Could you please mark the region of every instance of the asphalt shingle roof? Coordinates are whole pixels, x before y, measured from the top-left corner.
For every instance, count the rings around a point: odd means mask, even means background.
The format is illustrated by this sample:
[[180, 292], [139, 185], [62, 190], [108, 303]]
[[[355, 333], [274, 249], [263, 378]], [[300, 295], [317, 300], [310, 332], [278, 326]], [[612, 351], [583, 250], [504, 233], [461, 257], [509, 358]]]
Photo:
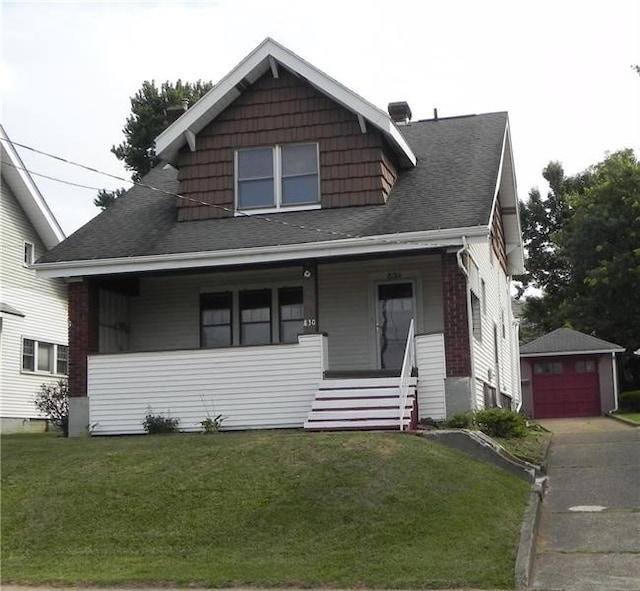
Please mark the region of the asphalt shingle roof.
[[521, 355], [575, 352], [615, 351], [625, 349], [619, 345], [567, 328], [559, 328], [536, 339], [520, 347], [520, 351]]
[[[177, 222], [176, 198], [141, 186], [134, 186], [113, 205], [42, 257], [38, 262], [52, 262], [199, 252], [334, 240], [343, 238], [484, 225], [488, 223], [497, 180], [507, 118], [505, 111], [487, 114], [414, 122], [400, 128], [418, 159], [417, 167], [401, 172], [385, 205], [327, 209], [182, 222]], [[161, 164], [144, 177], [142, 183], [175, 193], [178, 188], [176, 169]], [[300, 229], [277, 221], [305, 227]]]

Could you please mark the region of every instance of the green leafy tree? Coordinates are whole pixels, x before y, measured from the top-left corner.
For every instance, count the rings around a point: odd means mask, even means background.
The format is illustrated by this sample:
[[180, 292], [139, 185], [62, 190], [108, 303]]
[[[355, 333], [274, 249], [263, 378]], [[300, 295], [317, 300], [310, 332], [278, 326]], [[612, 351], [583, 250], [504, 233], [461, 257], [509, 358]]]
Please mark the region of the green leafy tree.
[[546, 199], [542, 199], [537, 189], [532, 191], [521, 212], [521, 218], [527, 254], [527, 273], [520, 277], [519, 296], [530, 287], [540, 289], [541, 295], [527, 298], [523, 312], [528, 337], [534, 337], [564, 325], [622, 345], [631, 351], [640, 347], [640, 255], [640, 166], [632, 150], [624, 150], [607, 156], [604, 161], [573, 177], [566, 177], [559, 163], [551, 163], [543, 172], [551, 187]]
[[[112, 146], [111, 151], [118, 159], [124, 162], [126, 168], [132, 172], [132, 181], [139, 181], [158, 161], [154, 147], [154, 140], [161, 133], [184, 111], [188, 105], [192, 105], [213, 87], [212, 83], [199, 80], [193, 83], [178, 80], [174, 83], [167, 81], [162, 83], [158, 89], [154, 80], [143, 82], [141, 87], [131, 99], [131, 111], [122, 130], [126, 140], [116, 146]], [[110, 206], [125, 190], [119, 189], [115, 191], [101, 190], [93, 203], [104, 210]]]

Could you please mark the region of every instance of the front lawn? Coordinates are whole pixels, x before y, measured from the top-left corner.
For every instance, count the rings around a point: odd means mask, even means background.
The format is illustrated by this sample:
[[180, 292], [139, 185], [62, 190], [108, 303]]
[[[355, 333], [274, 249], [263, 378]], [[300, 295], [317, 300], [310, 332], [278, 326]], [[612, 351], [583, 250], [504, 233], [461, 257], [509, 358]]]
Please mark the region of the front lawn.
[[398, 433], [354, 433], [251, 432], [235, 433], [71, 439], [42, 436], [2, 436], [2, 581], [36, 584], [78, 585], [82, 584], [115, 585], [362, 587], [380, 588], [511, 587], [519, 530], [528, 496], [529, 485], [516, 477], [424, 438]]
[[640, 413], [622, 412], [618, 412], [614, 413], [616, 417], [619, 417], [624, 419], [633, 423], [640, 424]]

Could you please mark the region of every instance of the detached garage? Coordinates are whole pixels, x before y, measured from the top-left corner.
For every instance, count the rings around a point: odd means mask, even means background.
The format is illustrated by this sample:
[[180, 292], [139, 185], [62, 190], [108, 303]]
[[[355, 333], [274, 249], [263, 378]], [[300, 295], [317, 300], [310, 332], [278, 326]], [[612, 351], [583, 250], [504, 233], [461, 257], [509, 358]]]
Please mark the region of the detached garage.
[[550, 418], [593, 416], [605, 414], [617, 408], [617, 398], [618, 394], [615, 353], [625, 351], [621, 346], [566, 328], [560, 328], [520, 347], [522, 389], [524, 410], [528, 416], [539, 419]]

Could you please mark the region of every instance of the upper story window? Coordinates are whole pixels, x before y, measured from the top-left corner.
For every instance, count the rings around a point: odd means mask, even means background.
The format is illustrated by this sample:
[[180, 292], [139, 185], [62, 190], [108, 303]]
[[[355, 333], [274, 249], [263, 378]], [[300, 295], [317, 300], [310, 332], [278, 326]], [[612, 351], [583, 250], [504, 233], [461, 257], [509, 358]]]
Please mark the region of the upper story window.
[[24, 242], [23, 259], [23, 263], [25, 266], [29, 266], [33, 264], [35, 259], [35, 249], [34, 244], [28, 242]]
[[319, 183], [318, 144], [277, 145], [273, 147], [245, 149], [236, 151], [236, 201], [238, 210], [252, 210], [295, 209], [318, 204], [320, 199]]

